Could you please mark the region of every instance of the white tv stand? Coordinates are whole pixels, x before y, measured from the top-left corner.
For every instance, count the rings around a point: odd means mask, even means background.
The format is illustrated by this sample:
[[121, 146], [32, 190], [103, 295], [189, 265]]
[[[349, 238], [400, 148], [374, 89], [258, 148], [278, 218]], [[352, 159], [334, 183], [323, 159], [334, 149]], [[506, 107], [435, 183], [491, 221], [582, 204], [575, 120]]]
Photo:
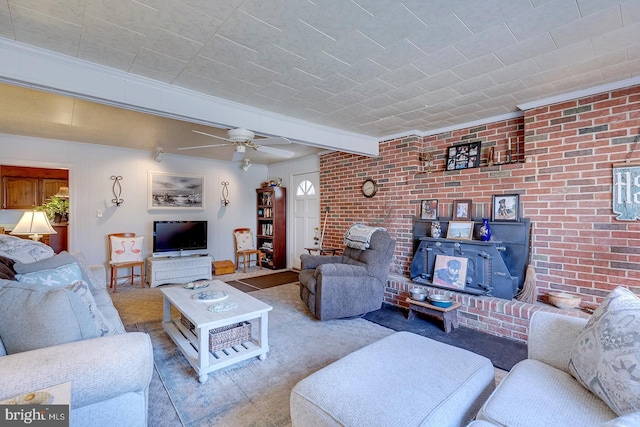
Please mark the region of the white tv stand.
[[197, 280], [212, 280], [212, 266], [213, 258], [209, 256], [193, 255], [195, 256], [171, 257], [148, 257], [146, 260], [146, 280], [150, 287], [155, 287], [163, 284], [176, 283], [182, 284]]

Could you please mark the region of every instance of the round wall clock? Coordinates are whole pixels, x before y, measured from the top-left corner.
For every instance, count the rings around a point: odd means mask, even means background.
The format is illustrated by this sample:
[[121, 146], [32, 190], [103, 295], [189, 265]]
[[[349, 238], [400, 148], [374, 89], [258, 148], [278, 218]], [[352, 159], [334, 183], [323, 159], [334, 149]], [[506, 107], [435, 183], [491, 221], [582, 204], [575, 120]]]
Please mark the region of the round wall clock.
[[372, 197], [377, 193], [378, 189], [377, 183], [372, 179], [368, 179], [363, 182], [361, 189], [362, 190], [362, 194], [366, 197]]

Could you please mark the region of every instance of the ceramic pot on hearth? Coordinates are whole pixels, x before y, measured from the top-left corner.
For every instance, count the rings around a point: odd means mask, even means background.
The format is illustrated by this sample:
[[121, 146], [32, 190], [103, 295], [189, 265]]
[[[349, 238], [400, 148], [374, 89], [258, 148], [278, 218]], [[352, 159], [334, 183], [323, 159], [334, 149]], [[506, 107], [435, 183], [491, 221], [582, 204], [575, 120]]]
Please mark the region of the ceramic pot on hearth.
[[488, 219], [484, 218], [479, 230], [480, 231], [480, 235], [481, 241], [489, 241], [491, 237], [491, 230]]

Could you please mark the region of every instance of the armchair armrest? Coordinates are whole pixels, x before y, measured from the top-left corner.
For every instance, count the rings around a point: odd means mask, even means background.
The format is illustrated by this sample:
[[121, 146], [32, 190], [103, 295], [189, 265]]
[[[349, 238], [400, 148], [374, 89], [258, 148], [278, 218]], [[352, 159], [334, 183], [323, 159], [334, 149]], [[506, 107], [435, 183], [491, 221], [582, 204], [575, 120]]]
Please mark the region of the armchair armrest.
[[537, 360], [552, 366], [563, 371], [568, 372], [568, 365], [572, 348], [578, 336], [587, 322], [587, 319], [568, 316], [556, 313], [538, 311], [532, 315], [530, 324], [528, 344], [528, 358]]
[[301, 269], [314, 269], [321, 265], [329, 263], [335, 263], [342, 264], [342, 256], [336, 255], [320, 255], [300, 254], [301, 264]]
[[100, 288], [106, 288], [106, 269], [104, 265], [90, 265], [89, 268], [89, 275], [92, 282]]
[[149, 386], [153, 370], [153, 354], [150, 338], [146, 333], [132, 332], [69, 343], [0, 357], [0, 377], [2, 381], [0, 388], [0, 400], [67, 382], [71, 382], [71, 403], [72, 409], [107, 400], [125, 393], [146, 390]]
[[369, 277], [369, 272], [365, 267], [356, 265], [337, 263], [339, 264], [331, 263], [326, 263], [328, 264], [323, 264], [317, 267], [316, 276], [321, 275], [328, 277], [334, 277], [338, 276], [349, 277]]

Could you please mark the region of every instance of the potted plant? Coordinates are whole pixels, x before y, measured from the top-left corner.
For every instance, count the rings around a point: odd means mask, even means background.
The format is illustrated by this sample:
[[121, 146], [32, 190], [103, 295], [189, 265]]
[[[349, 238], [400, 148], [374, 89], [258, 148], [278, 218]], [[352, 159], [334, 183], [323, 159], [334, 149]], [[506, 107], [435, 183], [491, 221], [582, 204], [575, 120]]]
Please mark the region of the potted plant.
[[44, 211], [49, 219], [55, 223], [68, 222], [69, 210], [69, 200], [66, 198], [52, 196], [49, 200], [42, 205], [35, 209], [37, 210]]

